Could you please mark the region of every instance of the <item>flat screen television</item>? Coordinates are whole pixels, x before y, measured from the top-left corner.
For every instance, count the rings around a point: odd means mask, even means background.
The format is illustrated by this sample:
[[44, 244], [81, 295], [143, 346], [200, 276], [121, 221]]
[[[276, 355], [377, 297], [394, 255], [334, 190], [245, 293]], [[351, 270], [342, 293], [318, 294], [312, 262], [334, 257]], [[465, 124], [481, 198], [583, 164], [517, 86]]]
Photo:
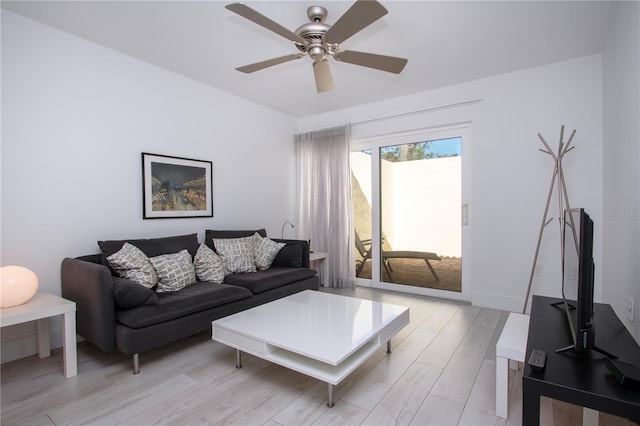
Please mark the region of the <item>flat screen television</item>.
[[595, 345], [595, 327], [593, 323], [594, 283], [595, 266], [593, 259], [593, 246], [594, 224], [589, 215], [581, 208], [565, 209], [563, 221], [562, 292], [564, 308], [571, 333], [573, 344], [567, 347], [559, 349], [558, 352], [572, 349], [576, 352], [583, 352], [593, 349], [611, 357], [616, 358]]

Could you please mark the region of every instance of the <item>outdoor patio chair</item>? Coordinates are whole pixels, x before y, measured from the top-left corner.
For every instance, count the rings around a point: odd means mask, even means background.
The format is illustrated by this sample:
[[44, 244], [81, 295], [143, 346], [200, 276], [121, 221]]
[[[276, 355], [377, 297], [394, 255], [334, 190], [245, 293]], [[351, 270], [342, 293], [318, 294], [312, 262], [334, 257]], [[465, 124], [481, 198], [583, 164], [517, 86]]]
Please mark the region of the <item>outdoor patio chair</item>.
[[[389, 259], [420, 259], [424, 260], [427, 266], [433, 275], [436, 281], [439, 281], [439, 277], [431, 265], [430, 260], [435, 260], [439, 261], [442, 259], [436, 254], [431, 252], [409, 251], [383, 250], [382, 253], [382, 264], [392, 281], [393, 280], [392, 269]], [[355, 234], [356, 247], [362, 258], [362, 259], [357, 266], [356, 275], [358, 277], [367, 260], [371, 259], [372, 249], [372, 243], [371, 239], [361, 240], [357, 232]]]

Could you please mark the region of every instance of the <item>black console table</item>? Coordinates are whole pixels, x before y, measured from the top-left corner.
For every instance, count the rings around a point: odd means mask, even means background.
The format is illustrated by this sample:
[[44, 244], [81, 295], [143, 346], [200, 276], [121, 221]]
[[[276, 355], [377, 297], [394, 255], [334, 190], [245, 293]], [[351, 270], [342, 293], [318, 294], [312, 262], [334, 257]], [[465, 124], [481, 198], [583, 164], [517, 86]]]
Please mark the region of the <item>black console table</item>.
[[[554, 399], [612, 414], [640, 423], [640, 389], [619, 385], [604, 364], [605, 356], [593, 350], [581, 353], [577, 353], [571, 350], [563, 353], [554, 353], [558, 349], [572, 344], [571, 335], [564, 310], [550, 305], [562, 299], [537, 296], [533, 296], [523, 377], [523, 426], [539, 425], [540, 413], [540, 395]], [[620, 360], [636, 364], [640, 364], [640, 348], [631, 335], [608, 304], [595, 304], [594, 308], [595, 342], [597, 346], [617, 356]], [[527, 363], [533, 349], [541, 349], [547, 353], [545, 370], [538, 372], [533, 371]]]

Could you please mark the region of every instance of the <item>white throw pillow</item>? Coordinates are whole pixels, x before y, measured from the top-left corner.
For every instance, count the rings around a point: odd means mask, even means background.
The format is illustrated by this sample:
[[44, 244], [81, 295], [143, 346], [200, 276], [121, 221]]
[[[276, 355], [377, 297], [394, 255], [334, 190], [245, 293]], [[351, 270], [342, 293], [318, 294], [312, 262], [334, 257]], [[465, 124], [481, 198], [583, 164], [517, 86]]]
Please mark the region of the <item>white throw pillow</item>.
[[232, 273], [249, 272], [256, 272], [255, 259], [253, 249], [253, 236], [249, 237], [228, 239], [213, 239], [213, 243], [217, 253], [221, 256], [224, 265], [227, 270]]
[[201, 281], [204, 281], [218, 283], [222, 283], [225, 276], [225, 271], [222, 259], [211, 249], [205, 244], [201, 244], [198, 249], [194, 258], [194, 265], [197, 278]]
[[264, 238], [259, 234], [255, 232], [253, 243], [255, 263], [258, 270], [265, 270], [269, 268], [279, 252], [287, 243], [278, 243], [268, 238]]
[[149, 259], [140, 249], [129, 243], [125, 243], [119, 251], [111, 255], [106, 258], [110, 265], [120, 277], [129, 279], [148, 288], [152, 288], [158, 281], [158, 276], [152, 264]]
[[190, 254], [186, 248], [177, 253], [161, 255], [149, 259], [156, 271], [159, 279], [156, 290], [157, 293], [176, 291], [195, 283], [196, 279], [195, 269]]

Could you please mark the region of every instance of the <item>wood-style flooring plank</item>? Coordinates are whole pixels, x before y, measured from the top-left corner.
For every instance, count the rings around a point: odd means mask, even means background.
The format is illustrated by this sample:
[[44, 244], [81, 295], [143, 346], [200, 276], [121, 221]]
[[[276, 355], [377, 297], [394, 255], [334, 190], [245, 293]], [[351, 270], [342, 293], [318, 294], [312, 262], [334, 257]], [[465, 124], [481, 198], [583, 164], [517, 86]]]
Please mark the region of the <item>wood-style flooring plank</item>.
[[405, 372], [418, 356], [435, 336], [435, 332], [431, 330], [426, 330], [418, 328], [408, 337], [404, 340], [394, 349], [392, 354], [382, 360], [341, 399], [368, 410], [372, 410], [382, 399], [395, 383]]
[[[192, 411], [200, 409], [208, 405], [211, 406], [215, 405], [215, 401], [223, 399], [225, 394], [243, 386], [251, 386], [256, 375], [271, 371], [258, 368], [250, 364], [246, 364], [240, 369], [235, 369], [235, 358], [226, 357], [221, 364], [211, 368], [219, 374], [210, 374], [194, 377], [193, 372], [188, 375], [199, 383], [191, 387], [188, 393], [180, 395], [168, 401], [163, 401], [121, 423], [123, 425], [169, 424], [184, 416], [189, 416]], [[270, 370], [276, 369], [278, 367], [271, 365]]]
[[[327, 407], [328, 385], [318, 380], [317, 383], [305, 392], [274, 416], [272, 420], [283, 426], [296, 426], [302, 424], [312, 424], [319, 420], [330, 408]], [[339, 398], [338, 392], [334, 392], [334, 397]]]
[[471, 392], [467, 400], [463, 417], [467, 412], [474, 413], [481, 412], [495, 417], [495, 398], [496, 392], [495, 387], [496, 379], [495, 375], [496, 367], [496, 362], [484, 359], [482, 363], [480, 370], [473, 385]]
[[439, 331], [447, 325], [449, 321], [458, 311], [462, 307], [463, 306], [455, 303], [442, 303], [428, 318], [425, 322], [422, 323], [421, 328], [424, 328], [435, 331]]
[[[34, 386], [32, 395], [25, 395], [25, 393], [16, 393], [17, 397], [23, 396], [24, 399], [12, 400], [9, 404], [4, 404], [5, 396], [8, 392], [3, 391], [2, 418], [2, 424], [12, 425], [24, 422], [28, 423], [35, 422], [38, 416], [43, 416], [61, 406], [66, 405], [69, 401], [73, 401], [85, 398], [91, 395], [100, 395], [109, 389], [115, 388], [114, 384], [109, 381], [103, 376], [95, 376], [75, 380], [69, 379], [63, 382], [58, 379], [56, 383], [50, 386], [45, 385], [39, 386]], [[9, 397], [13, 395], [6, 395]]]
[[[280, 383], [289, 381], [294, 372], [279, 366], [272, 364], [251, 377], [251, 380], [245, 380], [236, 384], [221, 394], [209, 399], [198, 405], [191, 408], [191, 410], [173, 418], [168, 424], [183, 425], [218, 424], [224, 424], [220, 422], [228, 416], [232, 416], [237, 412], [243, 411], [243, 406], [249, 401], [261, 395], [265, 392], [277, 392], [280, 385]], [[266, 417], [263, 422], [269, 419]]]
[[[149, 388], [142, 389], [126, 398], [121, 398], [115, 399], [106, 404], [98, 405], [94, 406], [91, 413], [70, 423], [73, 425], [90, 425], [119, 424], [136, 415], [149, 409], [165, 402], [170, 401], [180, 395], [190, 394], [193, 387], [196, 383], [193, 379], [185, 375], [178, 375], [165, 382]], [[66, 419], [69, 414], [67, 410], [63, 409], [59, 414], [55, 412], [49, 414], [56, 424], [70, 424], [65, 420], [59, 418]]]
[[359, 425], [366, 417], [369, 413], [369, 411], [357, 406], [347, 403], [349, 402], [342, 401], [339, 405], [337, 404], [331, 409], [326, 411], [324, 415], [312, 424], [315, 425], [323, 426], [348, 425]]
[[432, 394], [460, 403], [466, 403], [477, 376], [490, 340], [493, 332], [491, 328], [473, 325], [451, 358], [432, 390]]
[[266, 389], [262, 392], [249, 400], [239, 409], [216, 422], [222, 424], [252, 425], [262, 423], [264, 418], [272, 418], [285, 408], [296, 400], [303, 394], [314, 386], [318, 380], [293, 371], [286, 379], [277, 383], [277, 389]]
[[442, 370], [438, 368], [428, 365], [414, 362], [387, 393], [383, 399], [375, 406], [369, 415], [362, 424], [365, 425], [381, 425], [400, 424], [405, 425], [409, 424], [424, 401], [433, 385], [439, 376]]
[[444, 327], [442, 327], [437, 335], [422, 354], [418, 357], [418, 361], [430, 365], [441, 368], [445, 367], [472, 325], [477, 317], [477, 312], [461, 309], [451, 317]]
[[464, 409], [464, 404], [459, 403], [446, 399], [442, 398], [430, 393], [421, 405], [410, 424], [417, 426], [421, 425], [430, 426], [452, 426], [457, 425]]

